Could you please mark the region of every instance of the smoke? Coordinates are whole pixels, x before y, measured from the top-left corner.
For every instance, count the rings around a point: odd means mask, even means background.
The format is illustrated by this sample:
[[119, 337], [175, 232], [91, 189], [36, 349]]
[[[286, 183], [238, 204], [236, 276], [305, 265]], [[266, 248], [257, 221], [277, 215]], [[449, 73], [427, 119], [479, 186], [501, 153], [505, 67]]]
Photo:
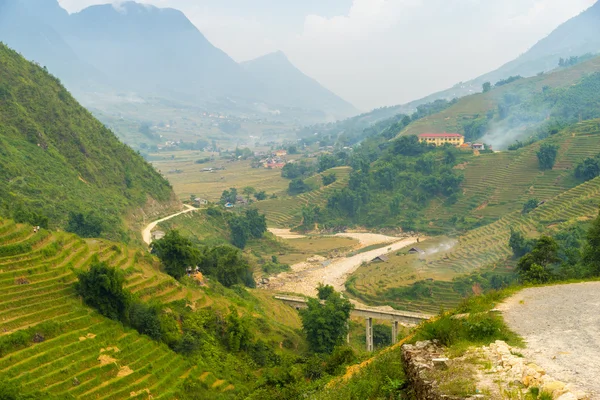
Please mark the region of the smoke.
[[421, 254], [420, 258], [424, 258], [428, 256], [434, 255], [441, 252], [446, 252], [450, 250], [455, 247], [458, 243], [458, 241], [453, 239], [452, 240], [448, 240], [441, 243], [434, 247], [426, 249], [424, 253], [425, 254]]

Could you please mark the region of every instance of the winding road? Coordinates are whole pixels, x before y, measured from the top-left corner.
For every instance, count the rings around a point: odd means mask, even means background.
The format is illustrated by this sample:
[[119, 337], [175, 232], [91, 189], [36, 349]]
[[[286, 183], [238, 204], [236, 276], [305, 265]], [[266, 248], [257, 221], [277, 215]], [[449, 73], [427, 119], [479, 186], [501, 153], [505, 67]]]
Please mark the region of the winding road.
[[182, 211], [152, 222], [145, 227], [142, 231], [142, 237], [144, 242], [148, 245], [150, 245], [152, 241], [152, 237], [151, 232], [156, 226], [158, 224], [178, 216], [184, 214], [194, 211], [199, 210], [199, 208], [195, 208], [189, 205], [184, 205], [186, 208], [186, 210]]

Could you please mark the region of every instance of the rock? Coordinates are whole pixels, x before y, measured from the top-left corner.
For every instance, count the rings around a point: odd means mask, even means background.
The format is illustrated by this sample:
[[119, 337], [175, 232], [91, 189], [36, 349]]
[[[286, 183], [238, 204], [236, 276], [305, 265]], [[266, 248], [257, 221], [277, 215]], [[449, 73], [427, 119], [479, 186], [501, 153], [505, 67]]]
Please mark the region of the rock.
[[448, 366], [449, 360], [448, 358], [433, 358], [432, 361], [435, 369], [444, 370], [448, 369], [449, 365]]
[[561, 395], [565, 392], [565, 385], [563, 382], [557, 381], [547, 381], [549, 382], [545, 382], [542, 386], [542, 391], [545, 392], [551, 393], [553, 395], [553, 399]]
[[573, 393], [569, 392], [568, 392], [558, 397], [558, 399], [556, 400], [577, 400], [577, 398]]

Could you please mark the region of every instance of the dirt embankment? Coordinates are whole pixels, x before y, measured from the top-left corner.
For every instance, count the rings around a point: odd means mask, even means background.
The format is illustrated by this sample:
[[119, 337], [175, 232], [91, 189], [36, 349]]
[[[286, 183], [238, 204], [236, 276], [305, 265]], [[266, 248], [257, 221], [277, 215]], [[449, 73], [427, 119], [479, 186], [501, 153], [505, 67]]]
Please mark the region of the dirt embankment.
[[583, 283], [525, 289], [509, 299], [499, 307], [509, 327], [525, 339], [527, 347], [523, 352], [528, 359], [532, 359], [552, 376], [564, 382], [574, 383], [594, 399], [600, 399], [600, 282]]

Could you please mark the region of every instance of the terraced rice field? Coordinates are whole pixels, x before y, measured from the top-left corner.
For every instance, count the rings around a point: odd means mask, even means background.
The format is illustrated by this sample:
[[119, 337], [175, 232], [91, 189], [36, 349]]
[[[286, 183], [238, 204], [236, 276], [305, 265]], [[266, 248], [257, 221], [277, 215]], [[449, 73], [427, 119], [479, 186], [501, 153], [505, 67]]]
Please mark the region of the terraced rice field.
[[337, 178], [336, 182], [328, 186], [322, 187], [319, 189], [296, 196], [290, 197], [284, 197], [258, 202], [256, 206], [260, 212], [266, 215], [269, 226], [288, 228], [299, 225], [302, 221], [302, 208], [308, 205], [314, 205], [322, 207], [326, 205], [328, 195], [337, 189], [341, 189], [347, 185], [351, 169], [348, 167], [339, 167], [328, 170], [323, 174], [335, 173]]
[[[458, 239], [457, 245], [450, 250], [431, 256], [426, 256], [424, 261], [415, 260], [411, 272], [391, 263], [386, 269], [376, 270], [371, 267], [362, 267], [355, 273], [356, 277], [355, 287], [364, 297], [376, 303], [382, 301], [382, 295], [389, 289], [410, 285], [415, 280], [431, 277], [436, 279], [430, 294], [431, 300], [421, 302], [398, 298], [392, 302], [395, 306], [412, 311], [433, 312], [432, 307], [438, 309], [442, 306], [449, 308], [456, 306], [462, 296], [454, 290], [452, 279], [479, 271], [492, 270], [501, 275], [510, 272], [510, 261], [511, 251], [508, 245], [511, 228], [528, 235], [536, 235], [558, 225], [593, 219], [597, 216], [600, 203], [600, 178], [596, 178], [558, 195], [527, 215], [523, 215], [519, 212], [512, 212], [493, 223], [473, 230]], [[414, 273], [415, 279], [406, 279], [408, 273]]]
[[[42, 337], [19, 348], [10, 348], [0, 357], [0, 375], [20, 384], [28, 391], [46, 391], [56, 394], [68, 394], [81, 399], [114, 399], [137, 398], [172, 399], [178, 383], [185, 377], [193, 373], [199, 376], [203, 373], [167, 347], [103, 317], [83, 305], [72, 287], [76, 279], [75, 270], [85, 268], [96, 257], [126, 271], [128, 288], [144, 298], [158, 298], [166, 302], [184, 298], [195, 301], [202, 295], [190, 293], [169, 277], [158, 273], [157, 269], [141, 253], [123, 246], [96, 240], [82, 240], [73, 235], [43, 231], [34, 234], [30, 227], [0, 220], [0, 335], [5, 336], [27, 328], [43, 330], [51, 322], [59, 329], [50, 337]], [[215, 386], [219, 391], [227, 388], [227, 383], [223, 381]], [[211, 385], [218, 380], [207, 372], [204, 379], [211, 379]]]
[[600, 153], [600, 124], [596, 121], [588, 121], [577, 125], [574, 129], [559, 134], [549, 140], [560, 145], [555, 167], [550, 171], [540, 171], [536, 154], [539, 149], [538, 143], [518, 151], [486, 154], [473, 158], [464, 168], [463, 194], [455, 204], [449, 207], [445, 206], [440, 203], [433, 203], [427, 215], [436, 216], [430, 221], [434, 224], [448, 223], [449, 218], [455, 215], [489, 219], [493, 220], [505, 217], [509, 213], [520, 210], [528, 199], [548, 200], [580, 184], [573, 177], [574, 166], [587, 157], [592, 157]]

